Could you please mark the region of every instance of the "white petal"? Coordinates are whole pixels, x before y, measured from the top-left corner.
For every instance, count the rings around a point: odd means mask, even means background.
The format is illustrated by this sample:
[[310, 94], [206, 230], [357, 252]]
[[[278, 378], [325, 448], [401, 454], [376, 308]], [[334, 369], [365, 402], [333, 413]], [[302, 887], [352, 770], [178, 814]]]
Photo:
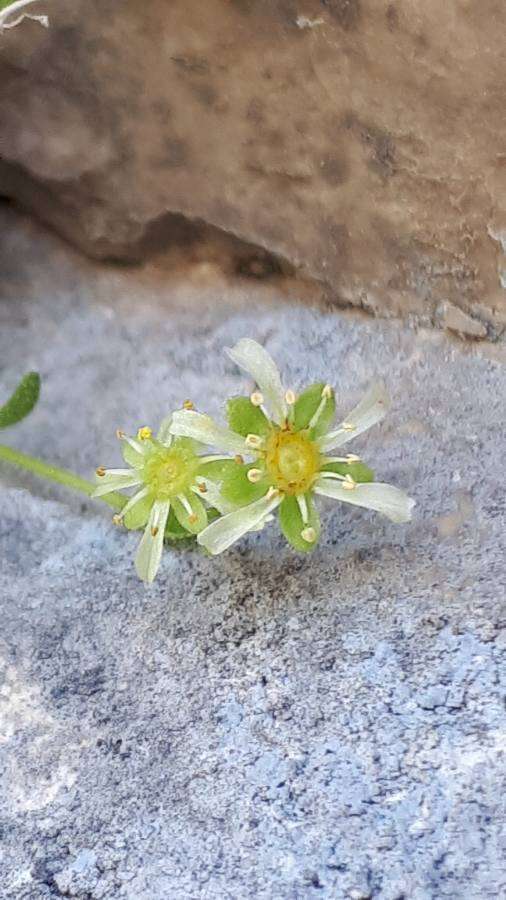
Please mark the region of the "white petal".
[[222, 497], [219, 488], [217, 484], [209, 479], [200, 475], [196, 478], [197, 484], [204, 484], [206, 488], [206, 492], [201, 492], [197, 486], [193, 486], [192, 491], [204, 501], [209, 506], [217, 509], [220, 514], [224, 515], [236, 509], [237, 507]]
[[172, 434], [192, 438], [205, 445], [215, 447], [235, 453], [241, 454], [246, 451], [244, 438], [230, 430], [216, 424], [210, 416], [191, 410], [179, 410], [174, 413], [170, 430]]
[[142, 481], [137, 471], [128, 469], [116, 469], [114, 470], [107, 470], [103, 476], [97, 476], [97, 486], [92, 495], [94, 497], [99, 497], [117, 490], [138, 486]]
[[351, 489], [346, 489], [341, 482], [321, 478], [316, 483], [314, 489], [315, 493], [351, 504], [374, 510], [383, 514], [392, 521], [398, 524], [408, 522], [411, 518], [411, 512], [415, 504], [414, 500], [397, 487], [388, 484], [375, 482], [371, 483], [360, 483]]
[[143, 580], [150, 583], [154, 580], [160, 564], [163, 547], [164, 532], [170, 508], [170, 502], [155, 501], [135, 558], [135, 564], [138, 575]]
[[282, 497], [278, 495], [269, 498], [267, 495], [247, 506], [234, 511], [226, 515], [207, 526], [197, 537], [198, 543], [205, 547], [211, 554], [215, 555], [224, 551], [249, 531], [257, 528], [259, 524], [264, 522], [265, 517], [280, 504]]
[[[383, 419], [389, 407], [389, 399], [383, 382], [371, 386], [361, 401], [348, 415], [338, 428], [321, 437], [318, 442], [321, 450], [327, 452], [348, 442]], [[348, 429], [345, 425], [355, 426]]]
[[274, 419], [279, 425], [283, 422], [287, 413], [284, 390], [282, 385], [279, 371], [275, 363], [267, 351], [259, 344], [253, 340], [245, 338], [240, 340], [234, 347], [225, 349], [229, 357], [241, 368], [250, 374], [258, 386], [272, 413]]
[[163, 419], [157, 434], [157, 440], [161, 443], [168, 447], [172, 442], [172, 435], [170, 431], [173, 415], [172, 417], [172, 413]]

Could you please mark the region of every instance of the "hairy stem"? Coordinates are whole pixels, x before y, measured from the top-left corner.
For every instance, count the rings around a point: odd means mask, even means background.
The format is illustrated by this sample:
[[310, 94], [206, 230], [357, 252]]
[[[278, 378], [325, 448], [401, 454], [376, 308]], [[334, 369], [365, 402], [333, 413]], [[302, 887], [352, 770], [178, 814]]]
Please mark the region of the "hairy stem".
[[[96, 488], [94, 484], [69, 471], [46, 463], [41, 460], [4, 445], [0, 445], [0, 460], [31, 472], [41, 477], [68, 487], [90, 497]], [[97, 498], [116, 510], [121, 510], [129, 499], [116, 492]]]

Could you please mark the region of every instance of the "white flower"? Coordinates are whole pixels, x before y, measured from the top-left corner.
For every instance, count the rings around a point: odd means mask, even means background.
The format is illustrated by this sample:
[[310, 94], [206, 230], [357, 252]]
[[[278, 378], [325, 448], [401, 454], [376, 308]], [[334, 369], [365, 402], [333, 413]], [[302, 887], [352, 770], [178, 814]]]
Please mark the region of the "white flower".
[[198, 534], [198, 542], [212, 554], [220, 553], [248, 532], [263, 526], [277, 508], [282, 530], [289, 542], [299, 551], [308, 551], [316, 546], [320, 531], [319, 516], [314, 502], [315, 496], [321, 495], [380, 512], [396, 523], [408, 522], [415, 502], [399, 489], [387, 484], [373, 483], [373, 473], [356, 455], [332, 456], [331, 452], [380, 421], [388, 409], [388, 398], [383, 384], [373, 385], [361, 401], [337, 427], [332, 427], [335, 413], [334, 392], [330, 385], [321, 383], [309, 386], [298, 398], [292, 390], [283, 388], [279, 371], [267, 351], [253, 340], [243, 339], [232, 349], [227, 351], [232, 360], [252, 376], [258, 388], [250, 396], [231, 399], [227, 407], [229, 428], [216, 425], [211, 418], [191, 410], [181, 410], [174, 414], [170, 428], [173, 434], [192, 438], [212, 447], [236, 454], [236, 464], [224, 468], [220, 487], [221, 497], [239, 507], [211, 523]]
[[116, 524], [124, 523], [130, 529], [146, 527], [136, 555], [135, 565], [139, 576], [147, 582], [153, 582], [159, 567], [166, 533], [172, 537], [197, 534], [208, 524], [208, 509], [214, 509], [221, 513], [228, 513], [234, 508], [221, 498], [216, 484], [209, 476], [210, 465], [216, 464], [216, 456], [198, 456], [199, 445], [186, 437], [174, 438], [170, 432], [171, 416], [162, 423], [156, 438], [148, 427], [140, 428], [136, 438], [129, 437], [122, 432], [117, 433], [122, 445], [122, 454], [130, 468], [108, 469], [100, 467], [96, 470], [97, 484], [94, 496], [99, 497], [114, 491], [129, 488], [139, 488], [114, 519]]

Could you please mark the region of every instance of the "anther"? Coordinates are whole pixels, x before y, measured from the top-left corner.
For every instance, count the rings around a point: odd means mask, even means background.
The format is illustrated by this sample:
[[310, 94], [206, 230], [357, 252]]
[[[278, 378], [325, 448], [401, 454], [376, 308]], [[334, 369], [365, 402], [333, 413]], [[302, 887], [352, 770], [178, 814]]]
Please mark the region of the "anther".
[[117, 526], [121, 525], [123, 521], [122, 515], [120, 514], [114, 514], [112, 518], [112, 522]]
[[147, 426], [138, 429], [137, 438], [142, 441], [150, 439], [152, 435], [152, 429]]
[[294, 392], [295, 391], [288, 389], [285, 394], [285, 399], [286, 403], [290, 406], [294, 404], [296, 401], [296, 396]]
[[198, 520], [198, 517], [196, 513], [191, 513], [188, 518], [188, 522], [191, 524], [195, 524]]
[[250, 401], [254, 406], [259, 407], [264, 403], [264, 399], [263, 394], [259, 391], [254, 391], [250, 396]]
[[123, 430], [119, 429], [117, 429], [115, 433], [116, 434], [116, 438], [119, 440], [123, 439], [125, 437], [125, 433]]
[[159, 531], [159, 528], [156, 526], [151, 528], [151, 533], [152, 537], [156, 537]]
[[202, 493], [206, 493], [208, 489], [205, 483], [199, 483], [198, 486], [198, 490]]
[[182, 405], [184, 410], [194, 410], [194, 403], [190, 399], [186, 399], [183, 403]]
[[100, 477], [101, 477], [105, 476], [106, 472], [106, 471], [105, 467], [101, 466], [99, 466], [96, 470], [96, 475]]
[[314, 528], [310, 526], [308, 526], [301, 531], [301, 536], [303, 540], [309, 543], [313, 543], [316, 539], [316, 532]]
[[347, 460], [346, 458], [347, 463], [351, 463], [360, 462], [361, 458], [358, 456], [354, 454], [349, 453], [348, 455], [347, 453]]
[[331, 399], [333, 394], [333, 389], [331, 385], [327, 384], [323, 387], [322, 392], [322, 398], [327, 399]]
[[280, 491], [272, 486], [268, 489], [266, 496], [267, 499], [273, 499], [273, 498], [278, 496], [280, 492], [278, 492]]
[[345, 477], [344, 481], [342, 483], [342, 487], [347, 490], [351, 490], [355, 489], [356, 485], [356, 483], [353, 479], [348, 473]]
[[346, 422], [342, 422], [341, 428], [346, 431], [352, 431], [356, 430], [356, 425], [353, 423], [345, 421]]
[[239, 465], [243, 465], [244, 463], [244, 458], [240, 454], [236, 454], [234, 458], [235, 463]]
[[248, 434], [245, 440], [247, 446], [255, 449], [261, 446], [262, 440], [260, 436], [255, 434]]
[[253, 484], [257, 483], [262, 477], [262, 473], [260, 469], [256, 468], [250, 468], [247, 473], [247, 479]]

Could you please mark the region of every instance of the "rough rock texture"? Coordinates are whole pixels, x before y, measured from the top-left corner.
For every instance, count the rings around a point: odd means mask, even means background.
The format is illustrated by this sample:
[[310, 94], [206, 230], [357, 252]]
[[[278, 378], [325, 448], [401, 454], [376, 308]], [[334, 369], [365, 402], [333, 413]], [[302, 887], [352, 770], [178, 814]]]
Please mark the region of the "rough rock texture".
[[504, 435], [506, 397], [504, 367], [473, 346], [464, 351], [437, 332], [412, 332], [395, 324], [304, 308], [272, 288], [226, 281], [214, 267], [201, 262], [170, 278], [152, 265], [134, 275], [90, 264], [1, 209], [0, 394], [6, 393], [26, 367], [40, 367], [44, 380], [43, 400], [33, 417], [9, 435], [10, 442], [86, 473], [119, 457], [113, 429], [152, 422], [188, 395], [216, 414], [225, 394], [243, 389], [244, 379], [222, 353], [223, 347], [246, 333], [266, 342], [294, 387], [316, 376], [336, 383], [340, 407], [347, 411], [373, 376], [383, 374], [393, 395], [393, 415], [356, 445], [384, 478], [403, 486], [418, 500], [415, 521], [402, 529], [363, 511], [329, 505], [322, 544], [311, 558], [299, 558], [286, 547], [274, 526], [213, 561], [192, 550], [165, 556], [158, 582], [148, 590], [135, 577], [131, 558], [138, 537], [113, 528], [103, 507], [2, 468], [0, 493], [0, 896], [10, 900], [48, 900], [59, 896], [91, 900], [240, 900], [244, 898], [358, 900], [476, 900], [505, 897], [505, 689], [506, 673]]
[[474, 329], [497, 337], [506, 324], [506, 196], [505, 53], [506, 7], [502, 0], [210, 0], [145, 0], [75, 0], [71, 4], [48, 0], [38, 5], [51, 17], [49, 30], [29, 21], [0, 37], [0, 190], [20, 200], [90, 254], [131, 258], [147, 253], [154, 239], [171, 241], [183, 221], [208, 223], [277, 254], [325, 285], [336, 302], [445, 325], [441, 305], [450, 301], [478, 321]]

